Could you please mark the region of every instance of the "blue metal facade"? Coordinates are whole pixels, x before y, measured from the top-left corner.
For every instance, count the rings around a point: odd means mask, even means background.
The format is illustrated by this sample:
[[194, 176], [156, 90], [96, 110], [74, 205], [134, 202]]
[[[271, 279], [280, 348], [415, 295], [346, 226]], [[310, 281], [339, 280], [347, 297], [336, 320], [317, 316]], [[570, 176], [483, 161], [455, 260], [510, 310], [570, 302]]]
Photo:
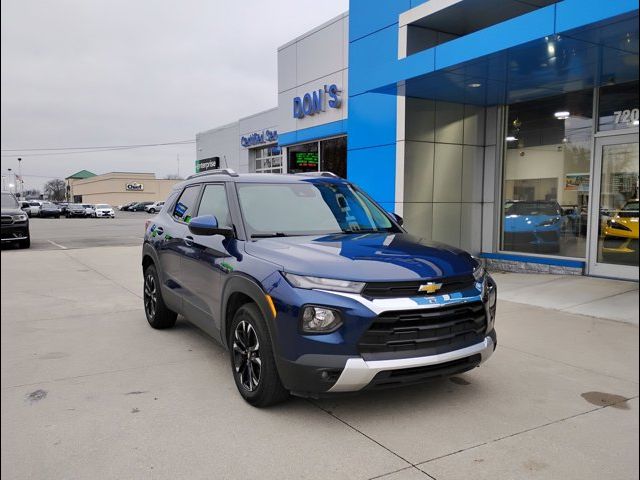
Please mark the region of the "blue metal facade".
[[[348, 177], [369, 192], [388, 210], [394, 210], [396, 177], [397, 97], [400, 86], [411, 96], [483, 105], [498, 105], [600, 85], [613, 76], [617, 80], [637, 78], [637, 62], [624, 62], [624, 56], [638, 54], [617, 48], [623, 31], [638, 37], [638, 0], [565, 0], [460, 37], [403, 58], [398, 59], [399, 14], [426, 2], [417, 0], [351, 0], [349, 27], [349, 76]], [[551, 42], [558, 64], [550, 68], [539, 60], [550, 48]], [[468, 81], [482, 81], [482, 87], [471, 92], [465, 89]], [[512, 68], [515, 61], [519, 68]]]

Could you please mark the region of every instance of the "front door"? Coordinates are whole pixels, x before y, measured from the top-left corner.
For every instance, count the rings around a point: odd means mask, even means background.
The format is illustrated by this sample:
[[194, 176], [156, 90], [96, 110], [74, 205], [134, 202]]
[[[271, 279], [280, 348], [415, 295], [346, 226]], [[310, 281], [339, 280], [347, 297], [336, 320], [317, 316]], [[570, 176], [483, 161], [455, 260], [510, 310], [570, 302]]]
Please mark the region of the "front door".
[[638, 230], [639, 146], [637, 133], [597, 137], [594, 161], [594, 177], [590, 207], [590, 218], [598, 221], [591, 221], [589, 236], [589, 258], [588, 273], [592, 275], [638, 280], [639, 257], [638, 252]]

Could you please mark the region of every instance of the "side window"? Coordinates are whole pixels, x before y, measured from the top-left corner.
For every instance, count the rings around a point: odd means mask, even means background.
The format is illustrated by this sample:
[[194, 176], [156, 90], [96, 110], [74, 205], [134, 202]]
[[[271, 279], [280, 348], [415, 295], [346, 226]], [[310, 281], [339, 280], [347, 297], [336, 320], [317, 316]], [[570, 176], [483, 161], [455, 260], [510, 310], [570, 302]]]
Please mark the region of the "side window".
[[174, 207], [172, 215], [174, 219], [187, 223], [191, 220], [195, 207], [195, 203], [200, 189], [200, 185], [194, 185], [186, 188], [182, 193]]
[[206, 185], [202, 196], [197, 215], [213, 215], [217, 218], [219, 227], [231, 227], [232, 225], [227, 199], [225, 186], [221, 184], [216, 184], [214, 185]]

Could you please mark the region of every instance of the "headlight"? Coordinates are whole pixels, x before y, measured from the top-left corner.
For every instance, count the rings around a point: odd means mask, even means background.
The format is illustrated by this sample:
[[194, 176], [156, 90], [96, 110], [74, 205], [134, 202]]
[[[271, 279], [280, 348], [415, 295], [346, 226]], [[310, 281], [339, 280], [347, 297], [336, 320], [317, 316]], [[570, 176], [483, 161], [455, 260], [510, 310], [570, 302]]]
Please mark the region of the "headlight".
[[288, 280], [291, 285], [298, 288], [311, 289], [319, 289], [344, 292], [353, 293], [360, 293], [364, 287], [364, 282], [356, 282], [345, 280], [332, 279], [297, 275], [283, 272], [284, 277]]
[[27, 216], [26, 214], [17, 214], [19, 215], [14, 215], [13, 218], [14, 221], [26, 221], [28, 217]]
[[340, 315], [337, 311], [327, 308], [315, 306], [305, 306], [302, 313], [301, 328], [304, 333], [329, 333], [334, 331], [342, 325], [342, 321]]
[[561, 221], [559, 217], [555, 217], [550, 219], [549, 219], [542, 222], [537, 225], [538, 226], [542, 227], [551, 226], [556, 224]]
[[626, 231], [630, 231], [632, 230], [625, 225], [620, 223], [619, 223], [614, 220], [610, 220], [608, 223], [610, 228], [615, 229]]
[[486, 272], [484, 268], [480, 263], [474, 270], [473, 273], [474, 279], [478, 282], [483, 280]]

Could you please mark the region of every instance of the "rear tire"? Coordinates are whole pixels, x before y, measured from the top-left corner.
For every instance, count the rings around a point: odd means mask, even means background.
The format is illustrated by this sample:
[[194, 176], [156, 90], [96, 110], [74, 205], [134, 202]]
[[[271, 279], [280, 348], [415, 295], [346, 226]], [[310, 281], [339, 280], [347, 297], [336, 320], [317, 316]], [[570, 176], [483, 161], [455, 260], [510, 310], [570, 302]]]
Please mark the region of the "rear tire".
[[267, 407], [284, 401], [289, 397], [289, 393], [283, 386], [280, 379], [274, 357], [271, 341], [266, 323], [256, 304], [248, 303], [238, 309], [231, 324], [228, 341], [232, 373], [237, 389], [246, 402], [256, 407]]
[[155, 329], [166, 329], [174, 326], [177, 318], [177, 314], [169, 309], [163, 301], [158, 274], [153, 264], [147, 267], [144, 271], [144, 288], [143, 299], [146, 318], [151, 327]]

